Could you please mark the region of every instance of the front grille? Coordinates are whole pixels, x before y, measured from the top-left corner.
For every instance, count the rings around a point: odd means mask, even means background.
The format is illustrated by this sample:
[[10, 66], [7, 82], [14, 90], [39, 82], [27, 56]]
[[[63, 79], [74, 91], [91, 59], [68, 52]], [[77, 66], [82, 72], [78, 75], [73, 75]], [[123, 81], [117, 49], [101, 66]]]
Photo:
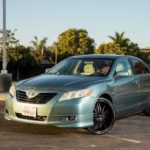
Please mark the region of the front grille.
[[45, 121], [47, 117], [45, 116], [39, 116], [33, 117], [29, 116], [25, 116], [20, 113], [16, 113], [16, 115], [18, 118], [32, 120], [41, 121]]
[[40, 104], [44, 104], [48, 102], [50, 100], [55, 96], [58, 94], [56, 93], [40, 93], [36, 96], [32, 98], [28, 98], [26, 94], [26, 92], [22, 91], [16, 91], [16, 96], [18, 101], [28, 103]]

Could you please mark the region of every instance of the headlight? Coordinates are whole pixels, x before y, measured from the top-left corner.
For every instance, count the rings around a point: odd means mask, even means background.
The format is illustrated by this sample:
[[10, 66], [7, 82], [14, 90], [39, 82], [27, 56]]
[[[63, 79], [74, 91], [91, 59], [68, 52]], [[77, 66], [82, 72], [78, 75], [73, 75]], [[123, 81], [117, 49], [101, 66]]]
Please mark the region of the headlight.
[[9, 90], [9, 94], [13, 97], [15, 93], [16, 90], [14, 85], [12, 85]]
[[76, 98], [85, 97], [90, 96], [93, 90], [91, 89], [83, 89], [83, 90], [68, 92], [64, 93], [63, 96], [58, 100], [61, 101], [68, 100]]

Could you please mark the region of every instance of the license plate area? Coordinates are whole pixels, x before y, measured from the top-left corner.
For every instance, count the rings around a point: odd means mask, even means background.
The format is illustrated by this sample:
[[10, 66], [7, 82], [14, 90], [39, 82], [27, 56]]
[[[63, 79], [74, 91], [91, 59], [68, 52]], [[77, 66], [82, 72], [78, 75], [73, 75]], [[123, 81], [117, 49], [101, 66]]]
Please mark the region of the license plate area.
[[35, 106], [29, 105], [23, 105], [22, 108], [22, 113], [21, 111], [22, 115], [31, 117], [35, 117], [36, 119], [37, 113], [37, 108]]

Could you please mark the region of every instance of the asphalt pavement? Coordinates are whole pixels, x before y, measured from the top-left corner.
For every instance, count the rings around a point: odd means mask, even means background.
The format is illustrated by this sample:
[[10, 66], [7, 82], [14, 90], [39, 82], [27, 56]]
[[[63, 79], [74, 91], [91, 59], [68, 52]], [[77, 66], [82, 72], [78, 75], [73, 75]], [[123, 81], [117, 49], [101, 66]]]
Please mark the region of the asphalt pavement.
[[150, 150], [150, 117], [142, 115], [142, 114], [134, 116], [117, 121], [113, 129], [108, 133], [104, 135], [93, 135], [84, 129], [57, 128], [57, 127], [26, 124], [18, 123], [11, 121], [6, 121], [4, 118], [4, 102], [0, 102], [0, 150]]

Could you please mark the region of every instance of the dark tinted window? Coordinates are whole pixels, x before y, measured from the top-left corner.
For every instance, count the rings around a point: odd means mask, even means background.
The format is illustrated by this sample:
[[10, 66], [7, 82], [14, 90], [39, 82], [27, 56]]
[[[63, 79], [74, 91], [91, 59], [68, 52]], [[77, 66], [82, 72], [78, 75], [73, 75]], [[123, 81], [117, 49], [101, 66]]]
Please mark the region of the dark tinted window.
[[138, 59], [134, 58], [131, 58], [130, 60], [133, 66], [134, 72], [134, 74], [143, 74], [150, 73], [149, 69], [147, 67], [143, 62]]

